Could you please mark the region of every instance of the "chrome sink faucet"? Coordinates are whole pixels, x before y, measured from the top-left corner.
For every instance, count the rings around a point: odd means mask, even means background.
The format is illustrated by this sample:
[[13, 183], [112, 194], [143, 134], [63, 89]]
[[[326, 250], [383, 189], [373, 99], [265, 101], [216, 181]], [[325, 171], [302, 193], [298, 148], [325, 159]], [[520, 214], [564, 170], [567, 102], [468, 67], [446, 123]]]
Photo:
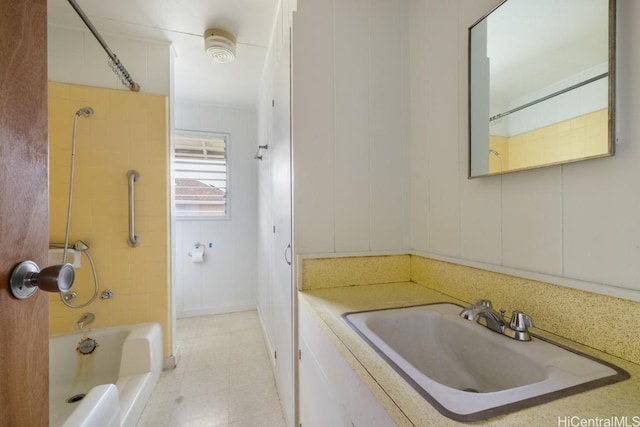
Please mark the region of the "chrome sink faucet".
[[488, 309], [492, 309], [492, 304], [490, 300], [480, 299], [473, 305], [466, 307], [460, 314], [460, 316], [466, 318], [464, 319], [475, 321], [479, 313], [484, 310]]
[[508, 323], [504, 316], [504, 310], [498, 312], [493, 309], [491, 301], [487, 300], [478, 300], [474, 305], [467, 307], [461, 311], [460, 316], [468, 320], [473, 321], [484, 326], [493, 331], [520, 341], [527, 341], [531, 340], [528, 328], [533, 326], [530, 316], [520, 311], [514, 310]]

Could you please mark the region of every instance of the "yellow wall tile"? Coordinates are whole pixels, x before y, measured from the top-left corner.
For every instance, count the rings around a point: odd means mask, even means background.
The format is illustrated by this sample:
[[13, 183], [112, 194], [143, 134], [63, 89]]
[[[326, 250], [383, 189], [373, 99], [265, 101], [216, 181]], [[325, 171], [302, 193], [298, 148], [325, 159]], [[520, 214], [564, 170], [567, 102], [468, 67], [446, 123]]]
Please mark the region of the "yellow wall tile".
[[[163, 96], [57, 83], [49, 83], [50, 192], [50, 240], [61, 242], [64, 238], [73, 116], [80, 107], [91, 106], [95, 114], [89, 118], [80, 118], [77, 125], [76, 176], [74, 183], [74, 205], [72, 218], [71, 241], [82, 239], [88, 242], [96, 264], [101, 291], [110, 287], [116, 293], [112, 300], [97, 299], [83, 310], [95, 313], [97, 318], [92, 327], [103, 327], [143, 321], [158, 321], [163, 327], [165, 356], [170, 355], [169, 338], [169, 302], [168, 214], [168, 134], [167, 99]], [[132, 248], [127, 245], [128, 225], [128, 186], [126, 174], [129, 169], [140, 167], [143, 171], [141, 185], [136, 187], [136, 202], [141, 202], [136, 214], [137, 233], [142, 231], [140, 247]], [[81, 311], [66, 308], [56, 296], [50, 298], [51, 333], [69, 332], [75, 329]], [[78, 271], [78, 281], [74, 288], [78, 295], [77, 303], [88, 300], [92, 294], [93, 282], [88, 261], [83, 258], [83, 266]], [[153, 264], [154, 286], [163, 288], [161, 293], [152, 288], [149, 278], [149, 270]], [[156, 153], [151, 160], [149, 152]]]
[[60, 83], [50, 82], [48, 86], [48, 96], [57, 98], [62, 99], [69, 99], [69, 95], [71, 87], [71, 85], [64, 84]]
[[493, 155], [494, 154], [489, 155], [489, 172], [492, 173], [501, 172], [509, 168], [508, 160], [509, 162], [509, 151], [508, 138], [504, 137], [491, 135], [489, 144], [490, 148], [496, 151], [500, 154], [499, 156]]
[[535, 130], [506, 138], [508, 150], [497, 150], [502, 153], [504, 151], [508, 153], [508, 163], [509, 169], [518, 169], [530, 167], [539, 164], [550, 164], [585, 157], [601, 155], [607, 151], [608, 145], [607, 135], [608, 109], [604, 109]]

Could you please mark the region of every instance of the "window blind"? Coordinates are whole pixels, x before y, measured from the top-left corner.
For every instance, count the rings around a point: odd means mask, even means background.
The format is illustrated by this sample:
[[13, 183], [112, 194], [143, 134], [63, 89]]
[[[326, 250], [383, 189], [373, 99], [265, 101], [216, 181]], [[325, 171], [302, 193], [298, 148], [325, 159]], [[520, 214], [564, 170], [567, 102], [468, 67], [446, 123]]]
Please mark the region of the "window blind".
[[177, 217], [227, 217], [227, 137], [217, 135], [205, 136], [176, 135], [174, 139], [173, 175], [175, 190], [175, 213]]

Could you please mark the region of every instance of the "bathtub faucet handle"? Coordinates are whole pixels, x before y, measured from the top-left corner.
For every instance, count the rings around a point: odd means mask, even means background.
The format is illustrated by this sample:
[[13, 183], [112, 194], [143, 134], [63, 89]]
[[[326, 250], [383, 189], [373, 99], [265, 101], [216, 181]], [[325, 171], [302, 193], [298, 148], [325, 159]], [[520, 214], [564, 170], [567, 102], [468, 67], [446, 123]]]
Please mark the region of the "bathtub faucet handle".
[[103, 291], [100, 296], [100, 299], [104, 300], [113, 298], [114, 294], [114, 293], [112, 289], [107, 289]]

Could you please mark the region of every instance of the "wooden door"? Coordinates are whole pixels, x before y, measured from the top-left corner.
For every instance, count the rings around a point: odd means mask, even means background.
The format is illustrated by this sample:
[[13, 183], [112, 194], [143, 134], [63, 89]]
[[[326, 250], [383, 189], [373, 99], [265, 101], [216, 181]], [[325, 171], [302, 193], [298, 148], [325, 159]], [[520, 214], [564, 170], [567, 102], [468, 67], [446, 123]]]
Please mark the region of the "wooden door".
[[48, 152], [47, 129], [47, 45], [46, 0], [0, 0], [0, 410], [0, 425], [10, 427], [28, 427], [48, 426], [48, 294], [39, 290], [31, 298], [24, 300], [14, 299], [8, 287], [9, 278], [14, 267], [21, 261], [33, 260], [41, 267], [46, 266], [48, 241], [48, 182], [47, 172]]

